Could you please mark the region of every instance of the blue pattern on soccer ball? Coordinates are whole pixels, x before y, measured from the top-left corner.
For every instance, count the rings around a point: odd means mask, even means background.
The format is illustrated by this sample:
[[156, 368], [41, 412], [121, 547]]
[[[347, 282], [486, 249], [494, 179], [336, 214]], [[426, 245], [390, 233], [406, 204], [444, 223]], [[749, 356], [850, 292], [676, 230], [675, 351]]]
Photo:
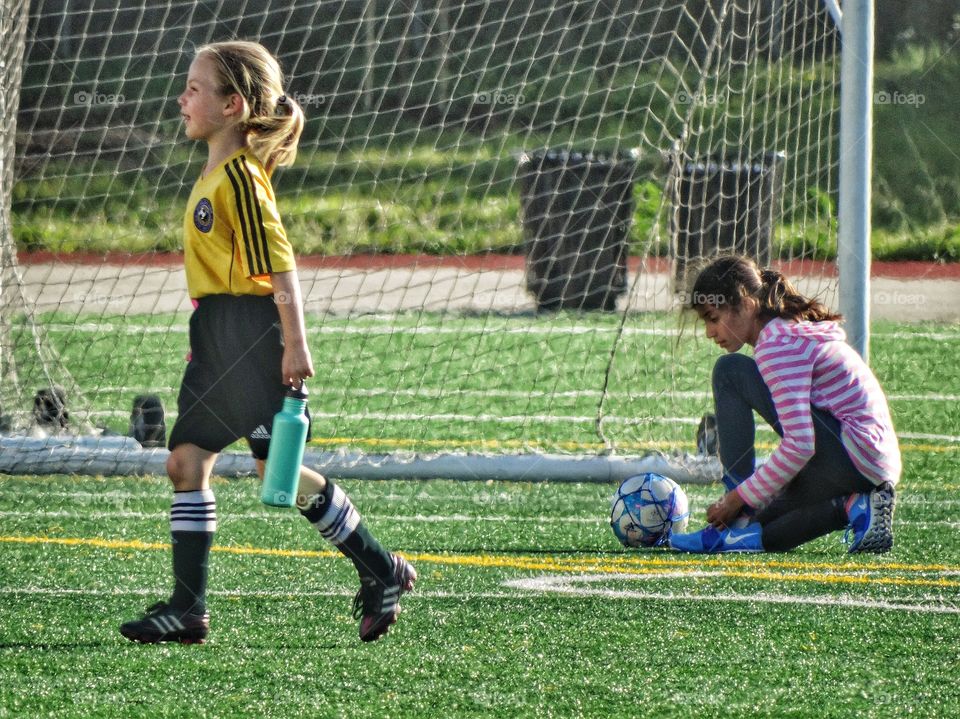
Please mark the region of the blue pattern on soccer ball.
[[673, 480], [655, 473], [646, 473], [628, 478], [621, 484], [613, 498], [611, 510], [611, 526], [616, 537], [626, 547], [652, 547], [664, 544], [672, 531], [682, 532], [686, 527], [689, 516], [688, 501], [684, 490]]

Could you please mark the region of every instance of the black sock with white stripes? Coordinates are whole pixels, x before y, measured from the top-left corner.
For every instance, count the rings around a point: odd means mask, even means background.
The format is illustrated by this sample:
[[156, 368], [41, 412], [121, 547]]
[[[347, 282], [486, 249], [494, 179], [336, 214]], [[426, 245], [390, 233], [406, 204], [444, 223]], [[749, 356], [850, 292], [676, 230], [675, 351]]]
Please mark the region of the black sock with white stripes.
[[174, 578], [175, 582], [174, 591], [169, 603], [172, 608], [186, 612], [202, 614], [205, 610], [205, 596], [208, 572], [208, 562], [216, 525], [216, 512], [214, 495], [211, 489], [193, 491], [175, 492], [171, 512], [171, 528]]
[[300, 510], [302, 515], [317, 528], [321, 535], [335, 546], [352, 561], [361, 577], [387, 578], [393, 575], [393, 561], [391, 556], [369, 532], [358, 513], [342, 489], [328, 479], [325, 490], [311, 498], [309, 506]]

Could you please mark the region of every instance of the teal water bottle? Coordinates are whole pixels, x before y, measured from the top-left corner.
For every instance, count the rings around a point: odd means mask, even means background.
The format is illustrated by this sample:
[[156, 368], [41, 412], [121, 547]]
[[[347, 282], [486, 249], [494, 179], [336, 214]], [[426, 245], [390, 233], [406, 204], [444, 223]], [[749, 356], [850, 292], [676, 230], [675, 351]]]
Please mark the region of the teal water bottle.
[[261, 492], [261, 501], [265, 504], [278, 507], [293, 507], [295, 504], [308, 428], [308, 420], [306, 416], [307, 395], [305, 384], [299, 389], [288, 388], [281, 411], [276, 414], [273, 421], [272, 432]]

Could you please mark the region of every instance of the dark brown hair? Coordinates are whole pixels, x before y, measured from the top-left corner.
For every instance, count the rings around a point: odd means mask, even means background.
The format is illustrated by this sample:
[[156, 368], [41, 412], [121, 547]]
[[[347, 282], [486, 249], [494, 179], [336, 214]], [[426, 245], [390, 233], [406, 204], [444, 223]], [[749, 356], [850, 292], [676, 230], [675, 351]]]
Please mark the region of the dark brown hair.
[[753, 297], [759, 304], [759, 317], [764, 320], [782, 318], [797, 321], [813, 321], [842, 320], [842, 315], [832, 311], [819, 301], [803, 296], [784, 275], [773, 269], [760, 269], [752, 259], [742, 256], [733, 255], [720, 257], [711, 262], [698, 273], [690, 298], [689, 306], [692, 310], [706, 305], [738, 307], [746, 297]]

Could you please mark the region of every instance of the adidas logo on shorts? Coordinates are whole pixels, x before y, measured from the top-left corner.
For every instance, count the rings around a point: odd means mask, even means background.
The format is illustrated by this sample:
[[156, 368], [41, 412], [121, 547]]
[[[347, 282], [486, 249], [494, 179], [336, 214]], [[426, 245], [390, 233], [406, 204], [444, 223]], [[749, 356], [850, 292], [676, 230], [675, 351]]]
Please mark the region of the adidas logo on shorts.
[[256, 429], [254, 429], [250, 436], [251, 439], [264, 439], [269, 440], [271, 437], [270, 433], [267, 430], [264, 425], [260, 424]]

